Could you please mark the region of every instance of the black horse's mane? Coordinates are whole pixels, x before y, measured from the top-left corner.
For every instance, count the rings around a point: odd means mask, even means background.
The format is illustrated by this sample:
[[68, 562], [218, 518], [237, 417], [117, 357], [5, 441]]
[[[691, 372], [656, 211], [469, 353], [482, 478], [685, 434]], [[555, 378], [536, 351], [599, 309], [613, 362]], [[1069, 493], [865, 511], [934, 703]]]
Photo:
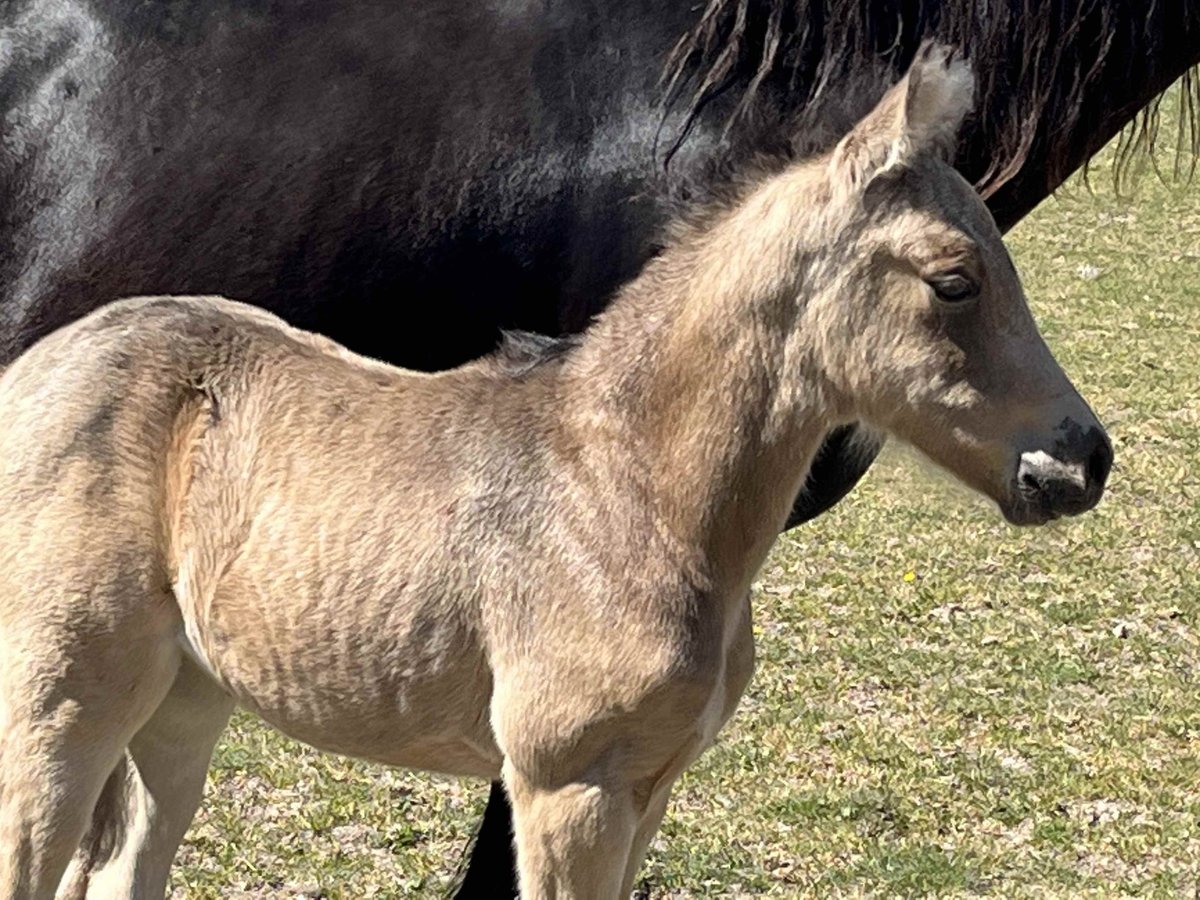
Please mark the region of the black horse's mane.
[[[976, 141], [985, 140], [990, 161], [985, 171], [970, 173], [986, 196], [1021, 170], [1041, 126], [1052, 125], [1047, 165], [1064, 169], [1065, 141], [1079, 122], [1084, 89], [1096, 78], [1155, 79], [1157, 45], [1163, 34], [1184, 26], [1181, 16], [1200, 14], [1196, 0], [1169, 3], [1162, 0], [708, 0], [696, 25], [681, 38], [670, 57], [664, 77], [668, 106], [686, 102], [685, 124], [667, 155], [678, 149], [700, 112], [723, 95], [731, 94], [730, 124], [746, 115], [763, 86], [774, 82], [810, 111], [830, 91], [844, 92], [850, 73], [888, 69], [893, 79], [908, 66], [923, 37], [933, 37], [960, 48], [977, 65], [978, 108], [987, 114], [975, 123]], [[1119, 185], [1137, 158], [1154, 158], [1162, 94], [1141, 111], [1122, 133], [1116, 156], [1115, 176]], [[1191, 170], [1200, 151], [1200, 81], [1194, 68], [1183, 77], [1174, 168]]]

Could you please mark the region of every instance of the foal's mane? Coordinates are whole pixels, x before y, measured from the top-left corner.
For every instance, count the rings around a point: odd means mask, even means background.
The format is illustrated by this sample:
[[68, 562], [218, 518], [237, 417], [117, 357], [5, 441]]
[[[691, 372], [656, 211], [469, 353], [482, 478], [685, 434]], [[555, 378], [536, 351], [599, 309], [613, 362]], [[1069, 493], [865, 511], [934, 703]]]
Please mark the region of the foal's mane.
[[[1183, 27], [1178, 10], [1159, 0], [865, 0], [708, 0], [696, 25], [676, 44], [665, 73], [668, 106], [686, 102], [686, 121], [668, 152], [668, 158], [681, 144], [703, 108], [727, 92], [737, 92], [729, 124], [745, 116], [764, 83], [778, 83], [807, 111], [827, 94], [847, 91], [847, 74], [890, 67], [893, 78], [908, 66], [922, 38], [931, 37], [962, 49], [974, 63], [978, 79], [978, 140], [992, 149], [990, 167], [973, 175], [986, 196], [1019, 172], [1031, 150], [1040, 123], [1052, 123], [1048, 160], [1054, 174], [1065, 175], [1066, 138], [1079, 122], [1084, 91], [1103, 70], [1105, 78], [1146, 79], [1155, 72], [1161, 34]], [[1162, 95], [1152, 100], [1123, 132], [1116, 157], [1115, 177], [1120, 184], [1138, 158], [1154, 157]], [[1200, 151], [1200, 78], [1195, 68], [1183, 76], [1176, 172], [1186, 156], [1189, 174]], [[1200, 2], [1182, 0], [1188, 15], [1200, 15]], [[802, 118], [797, 125], [802, 130], [815, 124]]]
[[582, 335], [570, 334], [559, 336], [551, 336], [538, 333], [518, 330], [504, 330], [501, 335], [501, 342], [489, 359], [504, 374], [513, 378], [520, 379], [547, 364], [560, 360], [581, 343]]

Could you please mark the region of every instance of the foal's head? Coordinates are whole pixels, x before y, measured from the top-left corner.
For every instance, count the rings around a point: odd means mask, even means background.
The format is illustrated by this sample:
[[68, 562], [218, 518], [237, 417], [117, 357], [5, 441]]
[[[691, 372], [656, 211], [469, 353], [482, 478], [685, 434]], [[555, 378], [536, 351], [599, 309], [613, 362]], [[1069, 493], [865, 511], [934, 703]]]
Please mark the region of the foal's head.
[[1037, 330], [1012, 263], [989, 212], [969, 184], [942, 159], [972, 103], [973, 78], [967, 65], [937, 48], [925, 48], [908, 73], [827, 157], [820, 177], [828, 180], [826, 232], [839, 234], [838, 274], [831, 290], [821, 290], [806, 309], [807, 331], [825, 336], [815, 358], [844, 413], [864, 419], [908, 441], [970, 485], [996, 500], [1009, 521], [1026, 525], [1082, 512], [1099, 502], [1113, 457], [1106, 433], [1054, 359]]

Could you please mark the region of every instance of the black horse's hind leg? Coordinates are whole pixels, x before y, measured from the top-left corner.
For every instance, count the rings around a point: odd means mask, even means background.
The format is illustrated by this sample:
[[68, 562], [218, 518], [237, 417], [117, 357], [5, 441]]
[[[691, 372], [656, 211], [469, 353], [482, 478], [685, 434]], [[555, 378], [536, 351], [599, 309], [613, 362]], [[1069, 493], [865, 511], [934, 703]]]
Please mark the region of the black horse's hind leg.
[[[883, 437], [854, 424], [836, 429], [827, 435], [814, 460], [803, 490], [796, 499], [785, 529], [807, 522], [829, 509], [849, 493], [871, 465], [883, 445]], [[482, 898], [515, 898], [518, 894], [512, 832], [512, 812], [504, 787], [498, 782], [493, 782], [484, 816], [468, 850], [470, 857], [455, 886], [453, 896], [459, 900], [475, 900]]]

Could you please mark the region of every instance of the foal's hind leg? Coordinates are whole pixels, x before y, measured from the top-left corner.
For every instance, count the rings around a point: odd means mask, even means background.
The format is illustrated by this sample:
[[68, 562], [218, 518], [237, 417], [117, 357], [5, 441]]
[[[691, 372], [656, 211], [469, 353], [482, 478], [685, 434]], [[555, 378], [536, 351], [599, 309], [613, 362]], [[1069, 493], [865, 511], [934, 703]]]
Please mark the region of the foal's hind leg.
[[156, 707], [174, 675], [178, 657], [162, 648], [150, 648], [148, 653], [108, 654], [99, 651], [95, 668], [47, 647], [35, 663], [27, 660], [33, 678], [23, 679], [11, 663], [20, 661], [20, 654], [9, 660], [2, 675], [8, 727], [0, 738], [0, 898], [7, 900], [51, 900], [62, 877], [87, 828], [90, 815], [131, 737]]
[[151, 555], [138, 545], [113, 545], [110, 522], [102, 522], [96, 532], [79, 526], [77, 544], [56, 543], [53, 560], [33, 552], [11, 557], [0, 576], [0, 899], [50, 900], [87, 829], [93, 809], [127, 745], [160, 704], [177, 675], [181, 652], [175, 640], [180, 618], [162, 579], [150, 564], [138, 564]]
[[171, 863], [199, 804], [212, 752], [234, 706], [233, 700], [194, 665], [185, 659], [168, 695], [134, 738], [94, 811], [91, 825], [59, 891], [58, 900], [99, 900], [103, 898], [163, 898]]

